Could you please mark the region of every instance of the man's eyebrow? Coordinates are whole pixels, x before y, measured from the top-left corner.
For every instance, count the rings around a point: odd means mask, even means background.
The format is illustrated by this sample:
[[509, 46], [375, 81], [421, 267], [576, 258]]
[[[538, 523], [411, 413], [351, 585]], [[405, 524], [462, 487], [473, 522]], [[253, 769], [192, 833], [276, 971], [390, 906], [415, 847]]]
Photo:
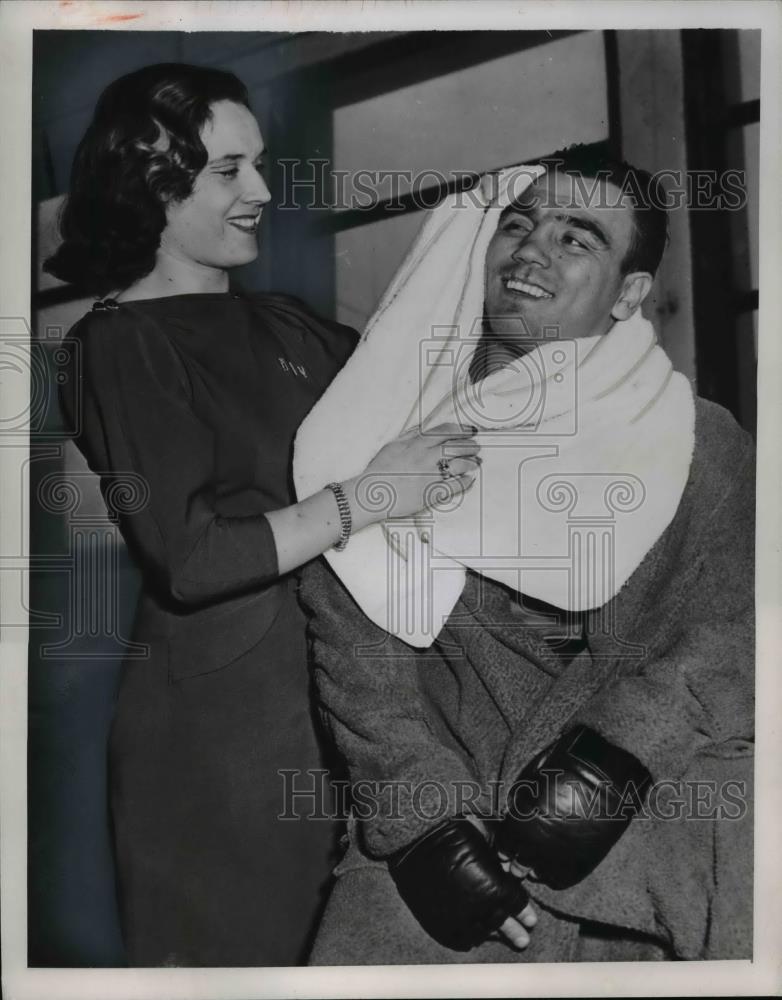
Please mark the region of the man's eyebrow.
[[[602, 226], [591, 218], [565, 213], [557, 213], [555, 217], [557, 220], [590, 233], [606, 248], [610, 248], [612, 244], [609, 236]], [[506, 207], [501, 214], [500, 221], [512, 214], [516, 214], [533, 218], [539, 213], [540, 205], [536, 202], [526, 204], [519, 202], [514, 202]]]
[[581, 229], [590, 233], [603, 244], [606, 248], [610, 248], [611, 244], [610, 238], [603, 228], [595, 221], [591, 218], [566, 214], [557, 214], [556, 218], [575, 228]]
[[534, 203], [528, 205], [518, 202], [513, 202], [504, 208], [501, 214], [501, 218], [503, 218], [510, 214], [514, 214], [531, 215], [536, 206]]

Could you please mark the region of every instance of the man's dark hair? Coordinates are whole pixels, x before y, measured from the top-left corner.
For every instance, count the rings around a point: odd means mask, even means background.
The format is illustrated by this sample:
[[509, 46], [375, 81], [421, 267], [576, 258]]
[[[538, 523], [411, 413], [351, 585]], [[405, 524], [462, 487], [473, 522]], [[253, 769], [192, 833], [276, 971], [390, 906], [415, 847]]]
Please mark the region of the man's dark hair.
[[209, 158], [199, 134], [211, 117], [211, 103], [227, 100], [250, 107], [247, 89], [234, 74], [220, 70], [177, 63], [149, 65], [115, 80], [101, 93], [91, 122], [75, 153], [69, 191], [60, 219], [61, 245], [43, 266], [46, 271], [93, 294], [102, 295], [114, 289], [123, 289], [153, 270], [162, 232], [166, 225], [165, 204], [185, 199], [192, 191], [195, 178]]
[[646, 171], [605, 155], [593, 146], [578, 144], [556, 152], [538, 161], [550, 170], [576, 177], [605, 180], [616, 186], [633, 205], [634, 233], [631, 244], [621, 264], [622, 275], [638, 271], [649, 272], [653, 277], [661, 260], [668, 238], [668, 214], [666, 208], [666, 194], [658, 179]]

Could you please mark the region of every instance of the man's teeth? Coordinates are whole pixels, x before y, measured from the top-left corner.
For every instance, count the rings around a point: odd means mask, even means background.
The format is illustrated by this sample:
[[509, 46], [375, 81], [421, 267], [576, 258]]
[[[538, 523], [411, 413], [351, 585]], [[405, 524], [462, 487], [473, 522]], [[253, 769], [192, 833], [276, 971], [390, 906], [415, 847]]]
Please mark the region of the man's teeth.
[[536, 298], [553, 298], [552, 294], [537, 286], [517, 279], [510, 278], [505, 281], [506, 286], [509, 290], [521, 292]]

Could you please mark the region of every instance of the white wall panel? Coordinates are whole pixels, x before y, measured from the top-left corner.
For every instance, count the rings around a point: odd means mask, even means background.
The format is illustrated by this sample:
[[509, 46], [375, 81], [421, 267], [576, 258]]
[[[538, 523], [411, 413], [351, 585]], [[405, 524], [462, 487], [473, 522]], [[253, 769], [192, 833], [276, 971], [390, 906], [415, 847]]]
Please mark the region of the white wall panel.
[[377, 221], [358, 228], [350, 229], [336, 234], [335, 244], [336, 292], [337, 320], [361, 330], [390, 282], [399, 264], [412, 243], [424, 220], [424, 213], [416, 212]]
[[334, 165], [337, 170], [456, 170], [479, 171], [546, 154], [567, 143], [599, 141], [607, 136], [605, 62], [602, 32], [591, 32], [574, 35], [489, 61], [337, 109], [334, 116]]
[[[596, 142], [608, 137], [604, 42], [600, 31], [574, 35], [336, 109], [334, 116], [333, 161], [336, 171], [410, 171], [412, 176], [430, 170], [448, 179], [455, 171], [483, 171], [534, 158], [575, 142]], [[423, 212], [410, 215], [390, 218], [339, 233], [336, 238], [337, 317], [343, 322], [362, 327], [394, 273], [423, 220]], [[388, 182], [379, 185], [378, 197], [389, 197], [391, 190]], [[400, 195], [410, 190], [410, 184], [399, 184]], [[352, 188], [349, 182], [344, 185], [349, 200]], [[430, 175], [428, 186], [437, 179]]]

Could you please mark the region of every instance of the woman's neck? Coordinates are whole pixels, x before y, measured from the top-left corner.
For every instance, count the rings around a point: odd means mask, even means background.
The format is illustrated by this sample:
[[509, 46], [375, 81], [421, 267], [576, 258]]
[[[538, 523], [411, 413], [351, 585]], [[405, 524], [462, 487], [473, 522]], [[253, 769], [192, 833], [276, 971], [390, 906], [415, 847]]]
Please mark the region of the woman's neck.
[[227, 271], [219, 268], [206, 267], [183, 261], [159, 252], [154, 269], [149, 273], [113, 297], [120, 301], [168, 297], [176, 295], [206, 293], [223, 293], [229, 290], [229, 280]]

